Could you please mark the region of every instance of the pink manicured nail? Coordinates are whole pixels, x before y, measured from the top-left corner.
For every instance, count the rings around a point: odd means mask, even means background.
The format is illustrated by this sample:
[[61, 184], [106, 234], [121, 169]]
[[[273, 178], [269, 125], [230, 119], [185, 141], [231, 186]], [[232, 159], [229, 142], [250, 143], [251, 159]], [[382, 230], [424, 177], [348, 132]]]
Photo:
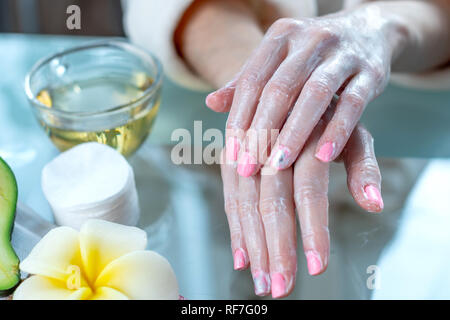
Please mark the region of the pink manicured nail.
[[242, 155], [238, 164], [237, 171], [240, 176], [247, 177], [251, 176], [255, 171], [256, 169], [256, 161], [248, 152], [244, 152]]
[[272, 284], [271, 289], [273, 298], [278, 298], [285, 295], [286, 293], [286, 285], [284, 277], [281, 273], [275, 273], [271, 275], [271, 280]]
[[255, 271], [253, 275], [254, 286], [255, 290], [255, 294], [259, 296], [264, 296], [268, 294], [270, 290], [270, 279], [267, 273], [260, 271]]
[[364, 192], [367, 199], [371, 201], [376, 203], [379, 208], [382, 209], [384, 208], [384, 204], [380, 191], [374, 186], [372, 185], [368, 185], [364, 188]]
[[330, 162], [334, 153], [335, 147], [335, 143], [329, 142], [328, 142], [323, 145], [322, 146], [316, 154], [316, 158], [317, 158], [323, 162]]
[[306, 254], [308, 270], [311, 276], [312, 275], [318, 275], [321, 271], [323, 267], [322, 264], [320, 256], [316, 251], [307, 251]]
[[228, 139], [227, 137], [226, 148], [226, 153], [227, 161], [232, 162], [237, 161], [238, 154], [240, 146], [239, 143], [238, 139], [235, 137], [229, 137]]
[[234, 254], [234, 269], [237, 270], [241, 270], [245, 268], [245, 264], [246, 264], [245, 260], [245, 256], [243, 250], [241, 249], [237, 249]]
[[288, 159], [290, 152], [288, 148], [284, 146], [280, 145], [281, 146], [278, 146], [273, 150], [271, 154], [270, 165], [274, 168], [278, 170], [284, 169], [287, 167], [288, 163]]

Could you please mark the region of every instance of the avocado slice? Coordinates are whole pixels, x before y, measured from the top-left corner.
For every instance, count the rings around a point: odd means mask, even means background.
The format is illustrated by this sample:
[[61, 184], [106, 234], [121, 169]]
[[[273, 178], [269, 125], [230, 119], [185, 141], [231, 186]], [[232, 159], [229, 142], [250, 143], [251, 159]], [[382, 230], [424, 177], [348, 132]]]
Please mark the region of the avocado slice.
[[0, 290], [7, 290], [13, 287], [20, 281], [19, 260], [11, 244], [11, 235], [14, 222], [18, 192], [16, 180], [14, 175], [10, 168], [0, 156]]

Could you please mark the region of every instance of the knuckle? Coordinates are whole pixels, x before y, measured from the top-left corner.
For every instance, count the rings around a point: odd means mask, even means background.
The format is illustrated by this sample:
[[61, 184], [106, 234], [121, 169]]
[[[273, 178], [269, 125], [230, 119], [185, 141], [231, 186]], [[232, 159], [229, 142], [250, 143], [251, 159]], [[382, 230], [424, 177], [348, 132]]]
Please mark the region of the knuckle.
[[264, 250], [259, 246], [255, 246], [253, 247], [249, 247], [248, 249], [250, 257], [250, 263], [257, 264], [255, 265], [262, 263], [259, 261], [261, 261], [265, 254]]
[[384, 67], [378, 64], [376, 65], [374, 65], [371, 70], [375, 78], [378, 82], [382, 82], [384, 80], [386, 73]]
[[328, 84], [332, 83], [337, 82], [338, 78], [338, 75], [335, 73], [328, 70], [322, 70], [321, 73], [321, 78], [323, 82]]
[[339, 39], [339, 34], [333, 30], [327, 27], [319, 26], [320, 27], [315, 27], [310, 30], [310, 33], [317, 39], [319, 43], [334, 43], [338, 41]]
[[345, 100], [348, 105], [353, 108], [357, 109], [357, 111], [359, 111], [363, 109], [366, 103], [366, 101], [364, 97], [360, 94], [356, 92], [349, 92], [344, 95], [343, 100]]
[[280, 35], [282, 34], [289, 33], [295, 30], [297, 30], [301, 26], [301, 22], [292, 18], [280, 18], [273, 23], [269, 30], [270, 34], [275, 37]]
[[232, 242], [234, 243], [238, 243], [242, 241], [242, 237], [241, 230], [239, 226], [230, 226], [230, 237]]
[[339, 73], [334, 70], [327, 65], [325, 65], [320, 68], [315, 76], [310, 79], [310, 82], [312, 82], [312, 86], [316, 88], [316, 90], [323, 92], [327, 94], [333, 94], [336, 92], [340, 78]]
[[275, 211], [276, 209], [275, 204], [272, 198], [265, 198], [260, 200], [260, 207], [261, 213], [262, 215], [266, 215], [271, 213]]
[[373, 146], [374, 140], [373, 136], [372, 135], [363, 125], [358, 123], [356, 128], [358, 132], [358, 133], [362, 139], [360, 140], [365, 141], [366, 141], [371, 145]]
[[360, 65], [362, 60], [361, 56], [358, 55], [357, 52], [353, 51], [346, 51], [341, 54], [342, 60], [348, 62], [350, 66], [351, 65]]
[[337, 137], [349, 137], [351, 133], [351, 122], [346, 119], [338, 119], [340, 120], [336, 120], [336, 123], [333, 129], [333, 135]]
[[233, 114], [230, 113], [228, 118], [226, 122], [226, 129], [235, 132], [244, 132], [243, 128], [245, 119], [242, 119], [242, 117], [233, 113]]
[[287, 268], [290, 266], [286, 265], [286, 261], [288, 261], [297, 255], [295, 250], [289, 250], [286, 252], [277, 252], [270, 256], [271, 263], [274, 265], [277, 265], [284, 266]]
[[365, 170], [372, 171], [378, 171], [378, 167], [375, 163], [373, 158], [370, 156], [367, 155], [355, 162], [355, 165], [360, 167]]
[[365, 156], [359, 159], [353, 163], [351, 164], [350, 168], [349, 168], [353, 175], [357, 173], [360, 174], [368, 176], [372, 176], [376, 178], [380, 178], [381, 174], [378, 165], [376, 161], [373, 157], [369, 155], [365, 155]]
[[360, 123], [359, 122], [356, 126], [357, 133], [358, 131], [360, 135], [363, 136], [367, 137], [372, 138], [372, 137], [371, 133], [367, 130], [365, 126]]
[[274, 197], [269, 197], [260, 200], [260, 209], [262, 216], [266, 216], [271, 214], [282, 210], [286, 210], [286, 205], [283, 199]]
[[383, 87], [385, 83], [386, 84], [389, 72], [386, 68], [382, 62], [375, 62], [368, 65], [368, 71], [375, 84], [376, 87]]
[[247, 91], [253, 92], [257, 90], [259, 82], [259, 75], [258, 71], [253, 70], [249, 70], [245, 72], [245, 74], [239, 79], [238, 84], [238, 88], [242, 90]]
[[274, 81], [270, 83], [264, 88], [262, 95], [264, 97], [266, 97], [270, 96], [277, 99], [286, 99], [289, 97], [291, 90], [288, 84], [282, 81], [278, 81], [276, 82]]
[[224, 204], [225, 213], [228, 215], [237, 213], [238, 211], [238, 206], [237, 201], [231, 200], [226, 200]]
[[310, 93], [317, 96], [321, 97], [322, 96], [328, 96], [334, 94], [333, 89], [330, 83], [326, 77], [324, 77], [320, 79], [311, 79], [308, 84], [306, 90]]
[[239, 202], [239, 204], [238, 208], [239, 212], [244, 214], [249, 213], [251, 213], [255, 208], [255, 204], [253, 201], [249, 201], [249, 200], [247, 201], [243, 201]]

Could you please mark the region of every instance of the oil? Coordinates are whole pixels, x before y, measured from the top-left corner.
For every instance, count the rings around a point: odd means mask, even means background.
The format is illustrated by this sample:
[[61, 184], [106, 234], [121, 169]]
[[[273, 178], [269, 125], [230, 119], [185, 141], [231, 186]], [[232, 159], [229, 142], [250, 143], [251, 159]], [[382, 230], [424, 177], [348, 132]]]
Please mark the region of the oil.
[[[47, 107], [73, 113], [88, 112], [104, 112], [121, 105], [130, 104], [138, 100], [154, 81], [144, 73], [135, 73], [131, 78], [117, 75], [74, 82], [54, 88], [45, 88], [38, 93], [37, 99]], [[40, 121], [51, 140], [59, 150], [63, 151], [81, 143], [94, 141], [111, 146], [125, 156], [133, 154], [145, 140], [150, 132], [159, 109], [160, 101], [160, 96], [158, 91], [155, 96], [149, 99], [142, 99], [126, 112], [125, 119], [122, 123], [109, 123], [110, 118], [104, 115], [100, 129], [89, 130], [81, 128], [76, 130], [65, 128], [57, 118], [53, 121]], [[80, 126], [84, 125], [81, 119]]]

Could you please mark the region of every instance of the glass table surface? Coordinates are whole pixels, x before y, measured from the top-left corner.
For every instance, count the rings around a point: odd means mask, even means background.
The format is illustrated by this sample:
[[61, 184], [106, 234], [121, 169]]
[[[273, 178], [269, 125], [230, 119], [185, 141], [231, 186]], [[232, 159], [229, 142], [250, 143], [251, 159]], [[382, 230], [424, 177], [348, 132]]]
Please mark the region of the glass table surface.
[[[410, 222], [407, 209], [411, 200], [408, 195], [432, 163], [448, 163], [444, 159], [450, 157], [450, 92], [435, 92], [415, 90], [390, 85], [382, 96], [368, 106], [362, 121], [373, 135], [383, 177], [384, 212], [380, 215], [366, 214], [354, 204], [346, 188], [345, 172], [340, 164], [332, 165], [330, 187], [330, 227], [332, 247], [329, 268], [323, 275], [312, 277], [307, 274], [304, 255], [299, 250], [296, 288], [289, 299], [351, 299], [388, 298], [396, 290], [382, 291], [395, 285], [395, 281], [381, 282], [381, 288], [373, 288], [369, 285], [371, 265], [379, 267], [384, 279], [396, 279], [389, 263], [390, 250], [406, 240], [399, 240], [402, 228]], [[209, 128], [223, 129], [226, 119], [226, 114], [217, 114], [207, 109], [204, 104], [205, 93], [192, 92], [177, 86], [165, 78], [161, 108], [151, 135], [138, 152], [129, 159], [135, 173], [141, 209], [140, 227], [147, 231], [149, 238], [149, 248], [163, 254], [170, 261], [176, 272], [182, 294], [189, 299], [255, 299], [250, 273], [233, 271], [228, 228], [223, 208], [223, 196], [218, 165], [176, 165], [169, 161], [171, 148], [177, 141], [170, 141], [173, 129], [184, 128], [193, 131], [194, 120], [202, 120], [203, 131]], [[89, 37], [0, 34], [0, 123], [2, 130], [0, 137], [0, 154], [12, 167], [18, 180], [20, 208], [17, 215], [13, 244], [23, 258], [38, 238], [50, 228], [53, 220], [51, 210], [41, 190], [40, 179], [42, 167], [59, 153], [34, 118], [23, 91], [23, 81], [26, 73], [37, 60], [56, 51], [96, 39]], [[38, 226], [38, 230], [32, 230], [32, 238], [23, 236], [31, 226]], [[439, 297], [450, 297], [450, 293], [444, 290]], [[415, 250], [408, 247], [405, 257]], [[423, 279], [428, 284], [437, 279]], [[383, 265], [389, 270], [383, 274]], [[419, 274], [415, 281], [422, 281]], [[431, 234], [423, 234], [425, 240]]]

